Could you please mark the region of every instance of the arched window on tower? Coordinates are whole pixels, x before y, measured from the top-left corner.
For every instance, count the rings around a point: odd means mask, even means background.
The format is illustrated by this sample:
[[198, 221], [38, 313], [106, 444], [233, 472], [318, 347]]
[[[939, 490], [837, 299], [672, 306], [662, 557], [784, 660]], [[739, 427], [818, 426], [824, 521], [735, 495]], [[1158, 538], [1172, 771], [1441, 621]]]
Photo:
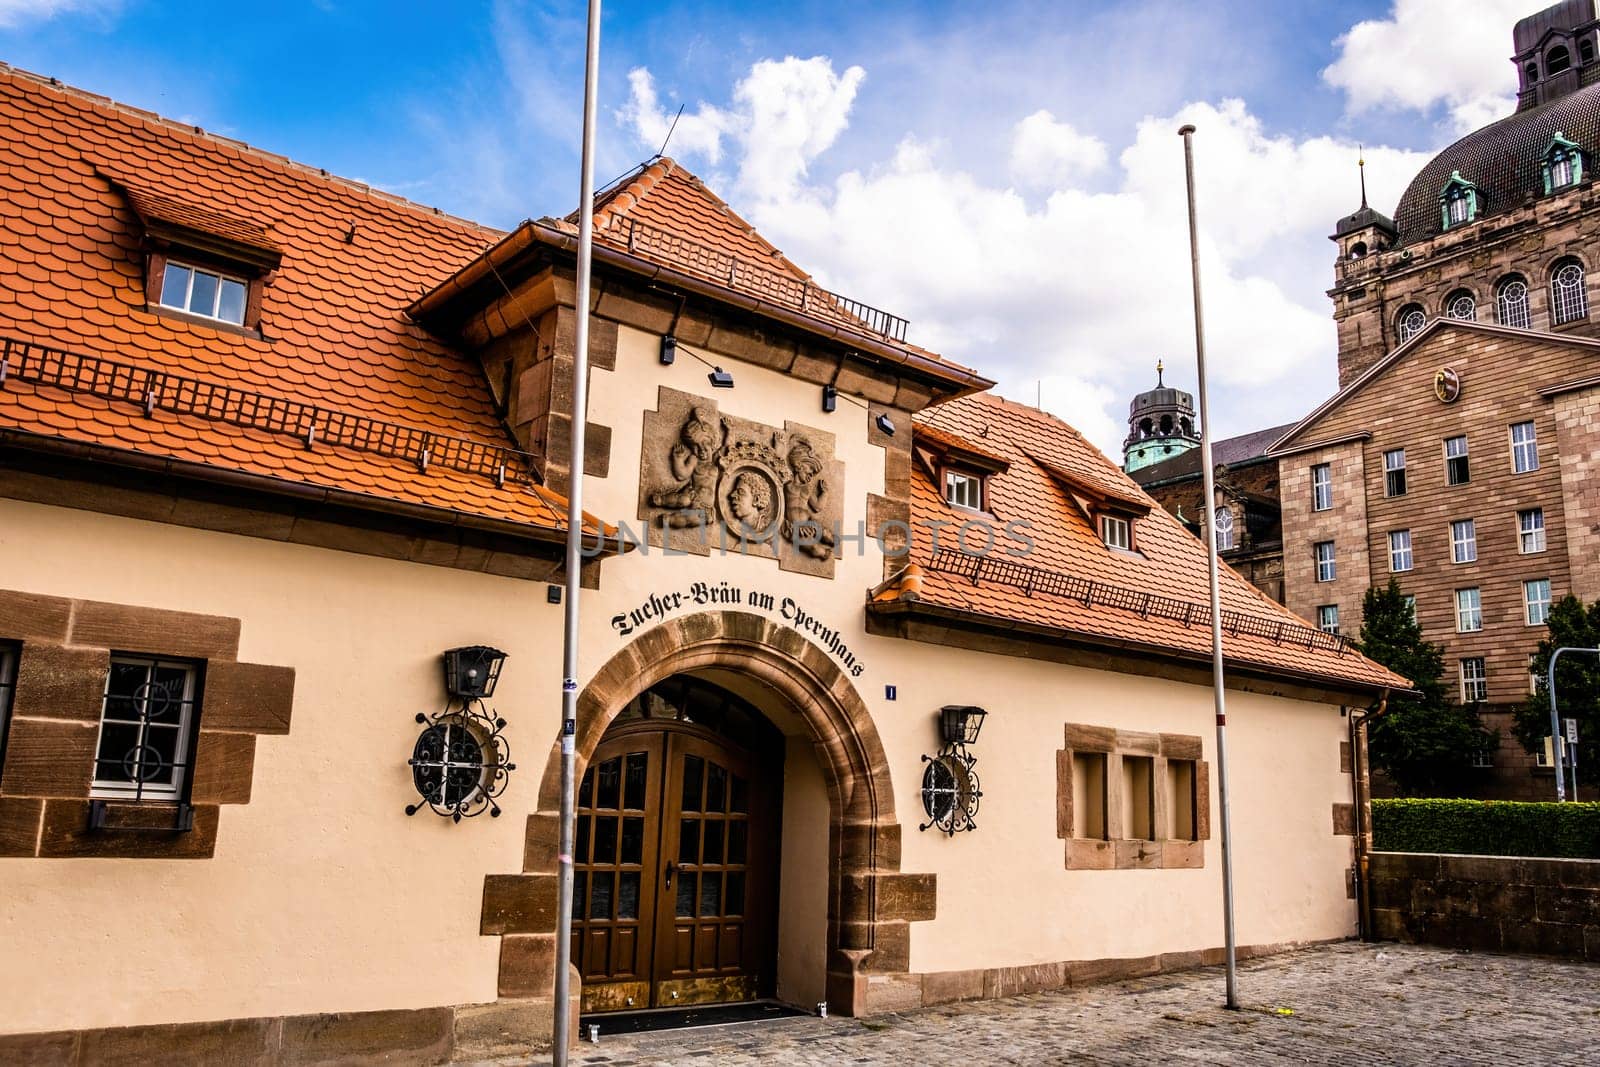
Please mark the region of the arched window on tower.
[[1587, 38], [1580, 41], [1579, 45], [1580, 63], [1586, 65], [1594, 60], [1595, 56], [1595, 46], [1593, 40]]
[[1235, 520], [1231, 510], [1226, 507], [1218, 507], [1215, 511], [1215, 521], [1216, 547], [1219, 552], [1236, 548]]
[[1527, 83], [1531, 85], [1538, 80], [1538, 68], [1536, 63], [1529, 62], [1526, 66], [1524, 71]]
[[1588, 315], [1584, 268], [1576, 259], [1568, 259], [1558, 262], [1551, 275], [1551, 320], [1553, 325], [1559, 325], [1584, 318]]
[[1578, 145], [1558, 131], [1547, 146], [1541, 166], [1544, 192], [1550, 194], [1578, 184], [1583, 177], [1583, 155]]
[[1154, 426], [1151, 419], [1147, 417], [1139, 422], [1139, 429], [1141, 438], [1150, 438], [1154, 433]]
[[1427, 322], [1426, 314], [1420, 305], [1413, 304], [1402, 308], [1397, 319], [1397, 334], [1400, 342], [1404, 343], [1422, 331]]
[[1476, 319], [1476, 302], [1473, 294], [1465, 289], [1453, 291], [1446, 299], [1444, 305], [1445, 316], [1454, 319], [1472, 321]]
[[1571, 58], [1568, 50], [1565, 46], [1559, 45], [1549, 51], [1545, 58], [1545, 68], [1547, 75], [1553, 75], [1563, 72], [1571, 67]]
[[1502, 325], [1524, 329], [1531, 329], [1531, 321], [1528, 286], [1523, 278], [1513, 275], [1502, 279], [1496, 290], [1496, 305], [1497, 321]]
[[1173, 430], [1173, 420], [1171, 414], [1161, 416], [1160, 425], [1160, 433], [1163, 437], [1171, 435]]
[[1180, 417], [1179, 422], [1180, 432], [1183, 436], [1188, 437], [1194, 436], [1193, 425], [1191, 419], [1186, 416]]

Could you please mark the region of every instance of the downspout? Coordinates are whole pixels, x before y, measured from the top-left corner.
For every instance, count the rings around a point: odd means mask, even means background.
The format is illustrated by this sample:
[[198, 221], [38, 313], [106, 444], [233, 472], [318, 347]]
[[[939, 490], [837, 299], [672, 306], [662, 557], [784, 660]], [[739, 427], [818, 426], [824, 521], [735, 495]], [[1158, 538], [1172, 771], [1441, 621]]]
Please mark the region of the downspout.
[[1386, 714], [1389, 692], [1386, 688], [1374, 704], [1365, 709], [1353, 710], [1350, 716], [1351, 772], [1356, 888], [1358, 911], [1358, 936], [1363, 940], [1373, 940], [1371, 910], [1370, 857], [1371, 850], [1370, 766], [1368, 761], [1367, 724]]

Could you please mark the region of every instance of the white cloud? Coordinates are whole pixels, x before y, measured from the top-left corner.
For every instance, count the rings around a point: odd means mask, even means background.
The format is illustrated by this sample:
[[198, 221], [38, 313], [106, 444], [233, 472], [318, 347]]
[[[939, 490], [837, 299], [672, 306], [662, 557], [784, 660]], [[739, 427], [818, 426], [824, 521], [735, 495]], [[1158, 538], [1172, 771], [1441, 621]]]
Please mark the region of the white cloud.
[[44, 21], [72, 13], [106, 13], [120, 7], [120, 0], [0, 0], [0, 28], [12, 28], [26, 23]]
[[1389, 18], [1359, 22], [1335, 42], [1340, 55], [1323, 73], [1324, 80], [1345, 92], [1352, 114], [1382, 108], [1409, 109], [1426, 112], [1443, 105], [1455, 133], [1467, 133], [1511, 112], [1515, 102], [1516, 73], [1508, 59], [1511, 49], [1510, 29], [1516, 20], [1547, 5], [1541, 0], [1396, 0]]
[[668, 114], [659, 103], [651, 74], [645, 67], [629, 71], [630, 99], [616, 114], [624, 125], [631, 126], [640, 140], [657, 149], [672, 136], [667, 151], [706, 159], [713, 166], [721, 159], [721, 139], [730, 127], [730, 117], [718, 108], [702, 103], [694, 113]]
[[1096, 137], [1080, 132], [1069, 123], [1058, 121], [1050, 111], [1041, 109], [1023, 119], [1014, 127], [1010, 158], [1010, 169], [1013, 182], [1027, 189], [1049, 189], [1067, 178], [1086, 176], [1098, 172], [1106, 165], [1108, 157], [1106, 145]]
[[[886, 158], [826, 181], [808, 179], [807, 168], [845, 128], [860, 72], [836, 76], [826, 59], [755, 64], [720, 114], [734, 143], [718, 142], [724, 164], [739, 174], [729, 198], [765, 235], [831, 287], [911, 319], [913, 339], [999, 379], [1002, 393], [1032, 403], [1042, 378], [1044, 406], [1069, 420], [1111, 456], [1119, 455], [1130, 395], [1154, 384], [1154, 363], [1165, 357], [1169, 381], [1192, 389], [1193, 327], [1180, 122], [1194, 122], [1213, 409], [1219, 435], [1243, 432], [1297, 418], [1335, 388], [1333, 325], [1323, 292], [1331, 281], [1333, 224], [1357, 205], [1356, 145], [1324, 137], [1302, 140], [1270, 134], [1238, 100], [1189, 104], [1173, 115], [1139, 122], [1111, 173], [1084, 187], [1095, 154], [1089, 139], [1047, 115], [1021, 120], [1017, 139], [1069, 130], [1078, 165], [1053, 167], [1030, 198], [982, 179], [947, 158], [952, 147], [906, 135]], [[1368, 148], [1369, 186], [1374, 204], [1392, 204], [1425, 158], [1398, 150]]]

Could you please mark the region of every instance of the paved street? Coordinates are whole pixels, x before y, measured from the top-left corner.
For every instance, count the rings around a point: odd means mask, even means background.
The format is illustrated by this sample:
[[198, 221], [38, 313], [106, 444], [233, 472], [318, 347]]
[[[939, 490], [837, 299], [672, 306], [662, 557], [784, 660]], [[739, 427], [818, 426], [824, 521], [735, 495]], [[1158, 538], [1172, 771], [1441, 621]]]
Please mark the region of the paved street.
[[1222, 1010], [1222, 971], [1211, 969], [1081, 989], [946, 1006], [864, 1020], [807, 1018], [610, 1038], [582, 1047], [574, 1063], [620, 1067], [666, 1064], [951, 1064], [1144, 1063], [1168, 1061], [1249, 1063], [1572, 1064], [1600, 1062], [1600, 967], [1529, 958], [1464, 954], [1427, 947], [1346, 943], [1242, 964], [1239, 981], [1243, 1011]]

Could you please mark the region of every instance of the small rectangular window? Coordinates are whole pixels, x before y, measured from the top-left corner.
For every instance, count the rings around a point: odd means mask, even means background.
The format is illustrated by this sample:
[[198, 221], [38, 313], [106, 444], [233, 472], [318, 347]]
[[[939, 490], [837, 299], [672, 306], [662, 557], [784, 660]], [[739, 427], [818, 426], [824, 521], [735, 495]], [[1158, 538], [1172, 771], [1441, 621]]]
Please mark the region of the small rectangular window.
[[1537, 667], [1537, 654], [1529, 654], [1528, 659], [1529, 689], [1529, 694], [1537, 694], [1538, 690], [1538, 685], [1541, 675]]
[[1413, 622], [1418, 619], [1417, 612], [1417, 600], [1415, 595], [1405, 594], [1403, 598]]
[[1519, 549], [1522, 554], [1543, 552], [1546, 546], [1544, 518], [1541, 508], [1518, 511]]
[[1317, 542], [1314, 546], [1314, 554], [1316, 573], [1316, 581], [1321, 582], [1333, 581], [1336, 577], [1336, 567], [1334, 551], [1334, 541]]
[[1536, 766], [1541, 767], [1553, 767], [1553, 739], [1549, 735], [1543, 738], [1541, 749], [1536, 750], [1535, 756]]
[[1197, 763], [1193, 760], [1167, 759], [1167, 806], [1168, 824], [1165, 837], [1170, 840], [1192, 841], [1197, 840], [1195, 775]]
[[1130, 550], [1131, 546], [1130, 525], [1127, 519], [1103, 514], [1100, 518], [1100, 530], [1102, 538], [1105, 544], [1110, 547], [1123, 550]]
[[1339, 610], [1337, 605], [1322, 605], [1317, 608], [1317, 617], [1318, 627], [1325, 632], [1333, 634], [1339, 634]]
[[1551, 590], [1550, 579], [1525, 580], [1523, 584], [1526, 620], [1528, 625], [1545, 625], [1548, 620], [1551, 602]]
[[1072, 756], [1073, 806], [1073, 835], [1080, 838], [1107, 839], [1106, 804], [1106, 772], [1107, 758], [1104, 753], [1076, 752]]
[[1124, 839], [1154, 840], [1153, 810], [1154, 806], [1153, 757], [1123, 755], [1122, 760], [1122, 782], [1124, 806]]
[[1513, 467], [1515, 473], [1524, 473], [1539, 470], [1539, 463], [1535, 424], [1532, 420], [1515, 424], [1510, 427]]
[[174, 261], [167, 260], [159, 302], [164, 306], [237, 325], [243, 326], [248, 293], [248, 282], [240, 278], [232, 277]]
[[1447, 464], [1447, 484], [1452, 485], [1467, 484], [1470, 480], [1470, 474], [1467, 437], [1463, 435], [1447, 438], [1444, 443], [1444, 447]]
[[1461, 698], [1463, 703], [1482, 702], [1487, 699], [1487, 684], [1484, 657], [1468, 657], [1460, 660], [1461, 688]]
[[0, 643], [0, 777], [4, 773], [6, 743], [8, 735], [12, 693], [14, 689], [17, 658], [17, 650], [14, 645], [7, 643]]
[[977, 510], [982, 509], [982, 479], [977, 475], [947, 469], [945, 473], [945, 493], [947, 501], [952, 505]]
[[1405, 449], [1401, 448], [1384, 452], [1385, 488], [1385, 495], [1389, 497], [1402, 496], [1407, 493]]
[[189, 764], [189, 754], [196, 715], [198, 669], [193, 663], [144, 657], [113, 655], [105, 689], [91, 795], [107, 798], [173, 800], [182, 796]]
[[1471, 519], [1451, 521], [1452, 562], [1457, 564], [1475, 562], [1477, 558], [1476, 554], [1475, 521]]
[[1389, 544], [1390, 566], [1392, 572], [1398, 573], [1412, 570], [1414, 562], [1413, 556], [1411, 530], [1398, 530], [1388, 533]]
[[1332, 505], [1331, 492], [1331, 468], [1329, 464], [1316, 464], [1311, 469], [1313, 494], [1313, 511], [1323, 511], [1331, 509]]
[[1482, 629], [1482, 616], [1480, 590], [1474, 587], [1456, 590], [1455, 595], [1458, 632], [1474, 632]]
[[1492, 768], [1494, 765], [1492, 750], [1486, 748], [1477, 750], [1473, 754], [1471, 761], [1471, 766], [1475, 768]]

